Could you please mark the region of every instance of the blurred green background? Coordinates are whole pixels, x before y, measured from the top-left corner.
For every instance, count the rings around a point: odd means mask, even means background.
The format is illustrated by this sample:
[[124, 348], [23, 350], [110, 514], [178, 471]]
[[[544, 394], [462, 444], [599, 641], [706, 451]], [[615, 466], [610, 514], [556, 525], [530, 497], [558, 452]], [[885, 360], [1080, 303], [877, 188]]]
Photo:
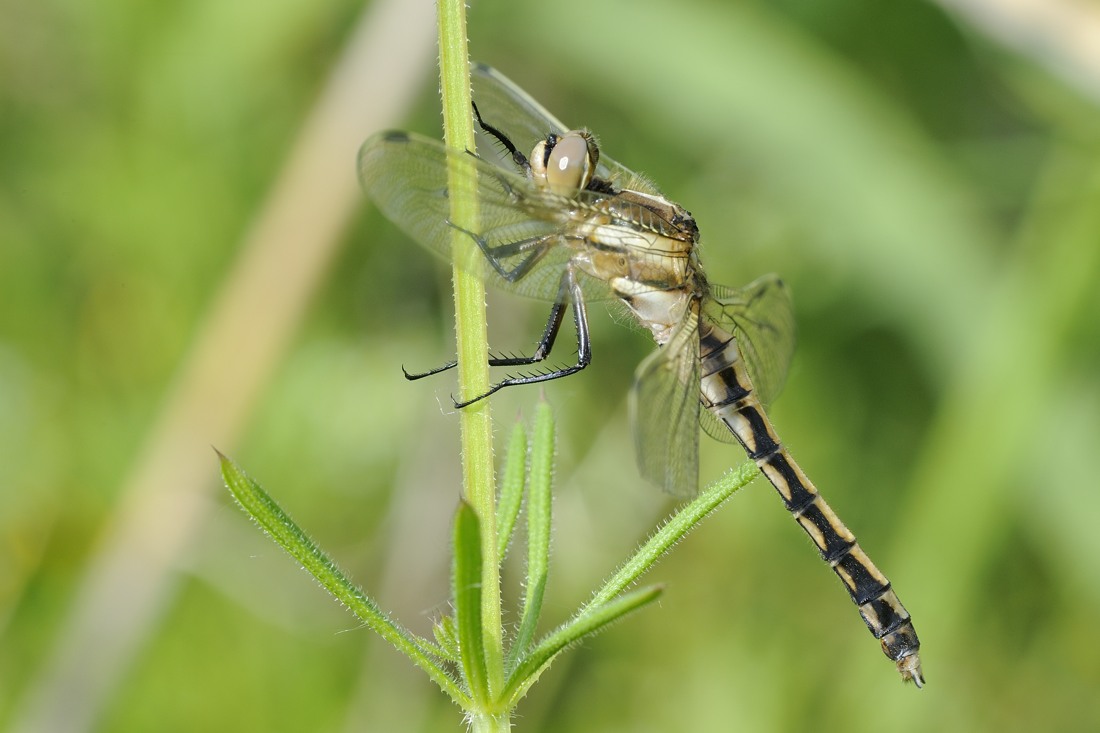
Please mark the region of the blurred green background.
[[[457, 420], [449, 407], [450, 377], [409, 385], [399, 373], [448, 360], [453, 348], [447, 272], [354, 196], [354, 144], [382, 125], [438, 132], [430, 9], [396, 2], [388, 11], [343, 0], [257, 2], [5, 1], [0, 10], [0, 727], [21, 731], [459, 731], [459, 715], [419, 672], [361, 628], [249, 524], [219, 486], [211, 443], [232, 454], [386, 607], [420, 633], [446, 608], [448, 525], [458, 494]], [[919, 1], [486, 2], [470, 9], [471, 54], [508, 74], [569, 124], [592, 128], [610, 156], [648, 175], [699, 219], [710, 280], [737, 286], [773, 270], [793, 286], [800, 336], [794, 366], [772, 416], [793, 453], [893, 582], [922, 636], [927, 689], [904, 688], [840, 588], [763, 481], [754, 482], [677, 549], [649, 579], [669, 583], [662, 602], [558, 660], [518, 709], [518, 731], [1100, 730], [1100, 486], [1093, 468], [1100, 439], [1100, 69], [1064, 63], [1073, 41], [1004, 46], [964, 19]], [[652, 344], [599, 304], [591, 308], [595, 362], [585, 374], [545, 387], [560, 428], [554, 557], [544, 620], [561, 621], [672, 506], [635, 475], [624, 408], [632, 371]], [[490, 297], [490, 341], [499, 349], [523, 351], [541, 329], [546, 306]], [[515, 389], [493, 402], [499, 436], [538, 398], [539, 389]], [[743, 459], [731, 446], [706, 445], [704, 479]], [[338, 140], [327, 169], [299, 142]], [[413, 105], [381, 122], [368, 116], [404, 93]], [[372, 42], [383, 58], [360, 70], [354, 63]], [[337, 115], [346, 90], [363, 117]], [[1081, 5], [1081, 33], [1099, 20]], [[291, 249], [264, 248], [281, 234]], [[286, 251], [317, 257], [308, 268]]]

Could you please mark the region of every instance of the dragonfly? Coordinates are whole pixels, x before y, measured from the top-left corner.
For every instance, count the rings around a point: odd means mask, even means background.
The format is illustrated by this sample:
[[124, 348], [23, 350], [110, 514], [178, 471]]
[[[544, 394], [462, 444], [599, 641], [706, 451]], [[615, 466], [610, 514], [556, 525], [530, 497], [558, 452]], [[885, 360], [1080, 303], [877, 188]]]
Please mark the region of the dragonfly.
[[[403, 131], [381, 131], [364, 142], [358, 161], [361, 184], [379, 210], [417, 243], [508, 292], [552, 302], [545, 329], [531, 356], [488, 356], [489, 366], [528, 367], [546, 361], [568, 309], [573, 313], [578, 357], [574, 364], [519, 373], [494, 383], [486, 394], [455, 403], [459, 409], [506, 387], [549, 381], [577, 373], [592, 361], [586, 303], [599, 300], [620, 301], [659, 345], [637, 368], [629, 400], [637, 459], [641, 476], [676, 495], [697, 491], [699, 429], [722, 441], [741, 444], [846, 588], [864, 622], [904, 680], [923, 686], [918, 637], [909, 615], [890, 584], [781, 442], [764, 408], [781, 389], [794, 348], [794, 318], [788, 287], [772, 274], [736, 290], [707, 282], [699, 257], [699, 229], [691, 213], [663, 196], [651, 182], [603, 154], [592, 133], [567, 127], [509, 79], [489, 66], [474, 63], [471, 68], [477, 151], [454, 151], [436, 140]], [[477, 208], [476, 225], [451, 220], [451, 201], [459, 197]], [[453, 361], [425, 373], [405, 375], [412, 380], [453, 368]], [[455, 231], [477, 246], [454, 247]]]

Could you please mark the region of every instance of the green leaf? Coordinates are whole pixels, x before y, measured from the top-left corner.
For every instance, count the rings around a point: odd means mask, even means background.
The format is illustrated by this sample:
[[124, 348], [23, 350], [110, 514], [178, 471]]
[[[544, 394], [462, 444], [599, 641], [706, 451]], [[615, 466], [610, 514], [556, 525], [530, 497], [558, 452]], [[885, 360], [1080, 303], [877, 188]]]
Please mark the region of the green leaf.
[[276, 543], [299, 562], [326, 590], [355, 614], [363, 623], [381, 636], [428, 674], [456, 703], [465, 708], [470, 705], [470, 698], [461, 691], [455, 682], [431, 657], [432, 651], [430, 643], [417, 637], [394, 622], [367, 596], [342, 573], [331, 558], [320, 549], [263, 489], [232, 461], [218, 451], [223, 478], [227, 487], [240, 505]]
[[545, 638], [521, 662], [509, 678], [503, 697], [509, 706], [515, 705], [559, 653], [567, 647], [601, 630], [611, 623], [657, 599], [663, 591], [663, 586], [655, 585], [632, 592], [572, 620]]
[[527, 445], [527, 436], [522, 422], [517, 421], [511, 437], [502, 474], [499, 501], [497, 507], [498, 558], [503, 558], [510, 543], [515, 525], [521, 506], [526, 473]]
[[514, 668], [516, 661], [525, 654], [535, 634], [543, 600], [548, 575], [551, 519], [553, 461], [555, 450], [555, 435], [552, 411], [546, 401], [540, 401], [536, 408], [529, 477], [529, 489], [527, 505], [527, 531], [528, 547], [526, 589], [520, 627], [508, 656], [507, 669]]
[[581, 616], [605, 604], [635, 582], [640, 576], [651, 568], [675, 544], [734, 493], [752, 481], [759, 473], [756, 463], [746, 460], [738, 467], [730, 471], [688, 503], [682, 507], [656, 532], [614, 573], [581, 611]]
[[[702, 492], [692, 501], [682, 507], [636, 551], [573, 618], [539, 643], [532, 652], [521, 660], [509, 678], [504, 697], [512, 705], [521, 698], [555, 656], [566, 647], [604, 627], [609, 623], [653, 600], [660, 594], [661, 588], [656, 586], [620, 596], [623, 590], [649, 569], [675, 544], [734, 493], [758, 475], [758, 469], [754, 462], [748, 460]], [[532, 475], [539, 463], [532, 458]], [[536, 428], [536, 444], [541, 439]]]
[[473, 700], [483, 707], [489, 702], [487, 672], [482, 625], [482, 558], [479, 520], [472, 506], [462, 501], [455, 516], [454, 533], [453, 598], [461, 665]]
[[437, 653], [440, 657], [457, 664], [460, 664], [460, 652], [456, 625], [454, 617], [449, 615], [443, 615], [433, 626], [433, 634], [439, 647]]

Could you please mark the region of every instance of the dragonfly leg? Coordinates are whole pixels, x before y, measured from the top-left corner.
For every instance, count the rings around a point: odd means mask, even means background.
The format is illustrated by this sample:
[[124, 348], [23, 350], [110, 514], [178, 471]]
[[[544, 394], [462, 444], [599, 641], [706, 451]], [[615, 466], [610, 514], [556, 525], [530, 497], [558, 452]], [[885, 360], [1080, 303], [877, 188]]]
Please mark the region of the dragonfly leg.
[[[515, 282], [523, 278], [555, 242], [555, 235], [546, 235], [494, 245], [488, 244], [484, 237], [448, 221], [449, 225], [473, 239], [497, 273], [508, 282]], [[564, 296], [567, 289], [564, 276], [559, 293], [552, 307], [550, 317], [543, 335], [538, 344], [535, 354], [530, 357], [490, 357], [487, 363], [491, 366], [519, 366], [542, 361], [551, 349], [564, 314]], [[431, 376], [455, 368], [458, 361], [450, 361], [442, 365], [420, 373], [411, 373], [402, 367], [405, 378], [411, 381]], [[517, 256], [526, 252], [526, 256], [510, 270], [501, 263], [501, 258]]]
[[[490, 355], [488, 362], [490, 367], [507, 366], [519, 366], [533, 364], [543, 361], [552, 349], [563, 318], [565, 307], [564, 299], [558, 297], [553, 305], [544, 331], [537, 344], [535, 352], [530, 356], [517, 356], [503, 357]], [[422, 373], [410, 373], [402, 365], [402, 370], [406, 379], [411, 381], [431, 376], [455, 368], [458, 362], [453, 360]]]
[[[532, 357], [516, 357], [515, 364], [520, 365], [542, 361], [548, 354], [558, 332], [564, 312], [565, 300], [571, 301], [577, 337], [578, 358], [576, 363], [568, 367], [512, 377], [508, 377], [491, 386], [488, 391], [469, 400], [454, 400], [455, 407], [460, 409], [483, 399], [505, 387], [543, 382], [571, 375], [587, 367], [591, 361], [591, 349], [584, 298], [572, 268], [567, 268], [563, 274], [560, 287], [545, 330], [535, 353]], [[490, 365], [495, 365], [494, 360], [490, 360]], [[507, 360], [496, 360], [502, 362]]]
[[457, 366], [458, 361], [452, 360], [438, 367], [432, 368], [425, 372], [411, 373], [405, 369], [404, 365], [401, 366], [404, 375], [407, 380], [412, 381], [435, 375], [453, 368]]
[[473, 111], [477, 122], [484, 132], [490, 135], [502, 144], [510, 154], [515, 163], [527, 176], [531, 176], [531, 167], [528, 158], [521, 152], [516, 147], [506, 135], [496, 128], [486, 123], [481, 116], [476, 104], [472, 102]]
[[[492, 367], [507, 366], [520, 366], [532, 364], [543, 361], [552, 349], [563, 319], [568, 286], [563, 277], [562, 288], [552, 306], [544, 331], [537, 344], [534, 353], [529, 356], [515, 356], [503, 357], [490, 355], [488, 365]], [[457, 367], [457, 361], [452, 360], [442, 365], [421, 373], [410, 373], [402, 365], [402, 370], [406, 379], [411, 381], [431, 376]]]
[[[541, 235], [520, 240], [493, 245], [488, 242], [485, 237], [447, 220], [448, 225], [470, 237], [477, 245], [498, 275], [510, 283], [514, 283], [523, 278], [559, 238], [558, 234]], [[508, 268], [500, 261], [504, 258], [525, 254], [527, 255], [515, 266]]]

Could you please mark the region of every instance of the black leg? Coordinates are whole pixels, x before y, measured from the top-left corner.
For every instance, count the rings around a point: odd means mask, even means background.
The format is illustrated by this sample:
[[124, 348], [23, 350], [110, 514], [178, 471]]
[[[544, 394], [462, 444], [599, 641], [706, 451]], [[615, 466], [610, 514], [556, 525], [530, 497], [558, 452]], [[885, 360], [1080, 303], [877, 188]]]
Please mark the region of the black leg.
[[519, 151], [507, 136], [496, 128], [484, 122], [475, 103], [472, 102], [473, 109], [476, 121], [483, 131], [490, 135], [502, 144], [511, 155], [514, 162], [528, 177], [531, 175], [531, 167], [529, 161], [525, 155]]
[[408, 372], [402, 364], [402, 370], [404, 375], [407, 380], [412, 381], [431, 376], [451, 369], [457, 366], [457, 361], [452, 360], [438, 367], [433, 368], [425, 372], [415, 373]]
[[506, 387], [544, 382], [568, 376], [585, 368], [591, 361], [591, 349], [584, 298], [572, 269], [568, 267], [563, 274], [558, 295], [540, 345], [540, 359], [532, 359], [530, 363], [544, 359], [552, 345], [560, 324], [566, 297], [572, 301], [574, 321], [577, 334], [578, 359], [576, 364], [564, 368], [514, 377], [509, 377], [491, 386], [487, 392], [471, 399], [462, 401], [454, 400], [455, 407], [460, 409], [476, 402]]
[[[459, 226], [448, 220], [447, 225], [469, 236], [478, 246], [494, 270], [507, 282], [514, 283], [523, 278], [539, 260], [560, 238], [558, 232], [491, 246], [483, 236]], [[501, 261], [502, 258], [518, 256], [522, 254], [526, 256], [516, 265], [509, 270]]]
[[[490, 367], [507, 366], [521, 366], [542, 362], [551, 351], [562, 322], [565, 308], [565, 301], [568, 295], [564, 277], [558, 296], [553, 304], [543, 333], [537, 344], [536, 349], [531, 356], [517, 356], [503, 357], [490, 355], [488, 362]], [[411, 381], [431, 376], [451, 369], [457, 366], [457, 361], [451, 361], [422, 373], [410, 373], [402, 367], [405, 378]]]
[[[488, 362], [490, 367], [509, 366], [523, 366], [543, 361], [552, 349], [563, 318], [565, 304], [562, 299], [558, 299], [552, 306], [548, 320], [542, 336], [537, 344], [535, 352], [530, 356], [517, 356], [503, 357], [490, 355]], [[405, 378], [411, 381], [434, 375], [457, 367], [457, 361], [450, 361], [442, 365], [422, 373], [410, 373], [402, 367]]]

